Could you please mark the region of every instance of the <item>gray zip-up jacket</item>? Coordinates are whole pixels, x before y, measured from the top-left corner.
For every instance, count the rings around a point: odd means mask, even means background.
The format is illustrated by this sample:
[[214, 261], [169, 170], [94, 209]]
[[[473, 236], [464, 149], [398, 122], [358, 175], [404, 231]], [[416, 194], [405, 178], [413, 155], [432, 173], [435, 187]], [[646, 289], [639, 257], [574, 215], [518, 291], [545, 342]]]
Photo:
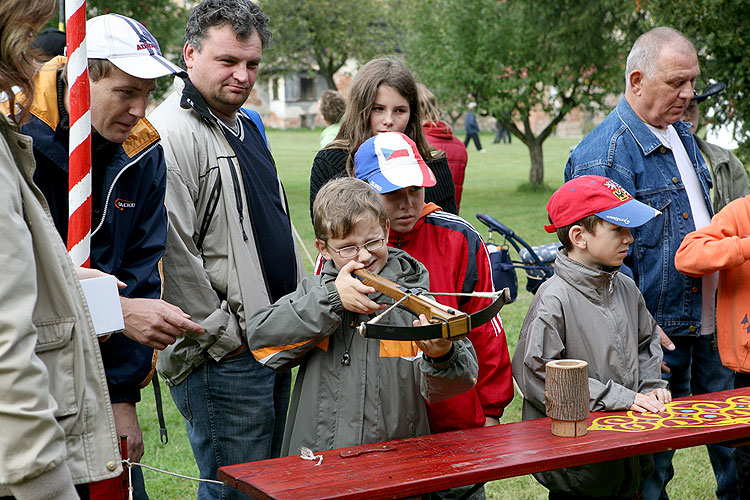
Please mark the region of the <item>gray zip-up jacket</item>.
[[71, 481], [76, 484], [103, 480], [121, 473], [119, 449], [102, 362], [89, 313], [71, 261], [50, 217], [43, 195], [33, 182], [34, 161], [31, 138], [19, 132], [0, 116], [0, 199], [3, 205], [0, 220], [0, 270], [3, 279], [0, 288], [0, 446], [0, 496], [14, 496], [19, 499], [38, 498], [43, 492]]
[[[413, 342], [366, 339], [357, 334], [353, 328], [369, 317], [343, 310], [334, 282], [339, 273], [331, 261], [327, 261], [321, 275], [305, 278], [294, 292], [284, 297], [271, 306], [261, 309], [248, 319], [248, 343], [258, 361], [274, 370], [286, 370], [299, 364], [282, 446], [282, 455], [295, 454], [301, 445], [317, 451], [430, 434], [424, 400], [440, 401], [468, 390], [476, 384], [478, 369], [475, 352], [468, 339], [457, 341], [449, 358], [444, 360], [427, 360]], [[380, 275], [405, 287], [427, 289], [429, 282], [425, 267], [402, 250], [389, 248], [388, 260]], [[384, 324], [411, 326], [414, 316], [400, 309], [393, 309], [383, 320]], [[390, 303], [394, 302], [377, 292], [370, 297], [377, 302]], [[342, 359], [345, 353], [349, 353], [350, 365], [343, 365]]]
[[[585, 360], [588, 364], [590, 411], [625, 410], [632, 406], [636, 394], [666, 387], [666, 383], [660, 376], [662, 354], [657, 326], [647, 309], [643, 297], [633, 281], [615, 269], [601, 270], [591, 268], [569, 258], [562, 248], [556, 256], [554, 276], [540, 287], [525, 318], [512, 362], [513, 374], [524, 396], [523, 420], [545, 417], [545, 365], [548, 361], [565, 358]], [[585, 496], [632, 496], [640, 489], [642, 481], [653, 467], [652, 455], [648, 455], [534, 474], [545, 487], [553, 491]]]
[[[180, 307], [206, 330], [201, 336], [188, 332], [160, 354], [157, 361], [158, 371], [170, 386], [181, 382], [209, 356], [217, 362], [240, 346], [246, 326], [246, 316], [270, 302], [253, 235], [240, 166], [216, 119], [198, 95], [191, 98], [185, 95], [185, 83], [179, 78], [175, 78], [176, 90], [149, 116], [149, 120], [157, 129], [162, 139], [167, 169], [166, 202], [169, 220], [166, 251], [163, 261], [164, 283], [164, 300]], [[305, 275], [296, 245], [297, 281]], [[207, 228], [200, 242], [201, 229], [204, 224]], [[217, 200], [212, 217], [211, 210], [213, 200]], [[280, 180], [277, 188], [282, 191]]]

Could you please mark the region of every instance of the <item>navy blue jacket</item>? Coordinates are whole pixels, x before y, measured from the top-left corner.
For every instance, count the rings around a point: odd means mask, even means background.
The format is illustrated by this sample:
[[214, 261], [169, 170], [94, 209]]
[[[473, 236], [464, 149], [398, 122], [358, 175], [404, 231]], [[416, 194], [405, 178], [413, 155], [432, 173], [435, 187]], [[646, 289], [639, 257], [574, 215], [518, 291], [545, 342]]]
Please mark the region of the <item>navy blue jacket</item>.
[[[165, 250], [167, 219], [164, 202], [166, 187], [166, 169], [158, 132], [143, 118], [133, 129], [123, 145], [110, 144], [111, 161], [94, 175], [100, 190], [92, 195], [91, 267], [115, 275], [127, 285], [120, 295], [137, 298], [161, 298], [160, 260]], [[68, 203], [68, 136], [66, 122], [61, 123], [56, 100], [56, 89], [49, 86], [55, 79], [41, 70], [37, 77], [37, 93], [44, 93], [42, 99], [34, 99], [30, 121], [22, 127], [22, 133], [32, 136], [37, 167], [34, 179], [44, 194], [57, 228], [64, 241], [67, 235]], [[122, 334], [115, 334], [100, 345], [112, 403], [140, 401], [140, 387], [149, 381], [153, 368], [154, 350], [131, 340]]]

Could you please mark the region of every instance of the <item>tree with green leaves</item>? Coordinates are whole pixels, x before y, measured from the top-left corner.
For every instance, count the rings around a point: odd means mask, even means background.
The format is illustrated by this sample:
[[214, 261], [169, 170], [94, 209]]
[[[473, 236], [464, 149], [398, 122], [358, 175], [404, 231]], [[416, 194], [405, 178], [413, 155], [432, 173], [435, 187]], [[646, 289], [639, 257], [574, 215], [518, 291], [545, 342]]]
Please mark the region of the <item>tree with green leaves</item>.
[[333, 75], [351, 58], [363, 63], [377, 55], [392, 53], [396, 46], [393, 25], [389, 20], [388, 3], [382, 0], [264, 0], [259, 3], [269, 17], [273, 37], [270, 47], [264, 51], [264, 64], [268, 70], [283, 72], [308, 72], [312, 69], [326, 78], [329, 88], [335, 89]]
[[[750, 0], [693, 0], [689, 2], [678, 2], [674, 0], [643, 0], [640, 7], [648, 12], [654, 26], [665, 25], [679, 30], [692, 40], [698, 52], [701, 71], [698, 86], [702, 87], [717, 81], [725, 83], [727, 91], [706, 101], [702, 106], [712, 108], [713, 114], [709, 126], [728, 125], [740, 147], [738, 153], [747, 165], [750, 160], [750, 101], [747, 97], [747, 90], [750, 83], [750, 29]], [[704, 109], [703, 116], [707, 114]]]
[[[411, 69], [440, 97], [447, 92], [454, 98], [459, 94], [478, 103], [478, 108], [492, 115], [529, 148], [531, 160], [529, 180], [532, 185], [542, 185], [544, 177], [542, 145], [562, 119], [576, 106], [594, 107], [602, 104], [605, 97], [624, 89], [624, 63], [640, 15], [631, 3], [617, 0], [539, 2], [535, 0], [475, 0], [471, 2], [460, 0], [414, 0], [408, 4], [408, 25], [404, 30], [404, 52]], [[531, 112], [542, 109], [551, 118], [541, 130], [532, 130]]]

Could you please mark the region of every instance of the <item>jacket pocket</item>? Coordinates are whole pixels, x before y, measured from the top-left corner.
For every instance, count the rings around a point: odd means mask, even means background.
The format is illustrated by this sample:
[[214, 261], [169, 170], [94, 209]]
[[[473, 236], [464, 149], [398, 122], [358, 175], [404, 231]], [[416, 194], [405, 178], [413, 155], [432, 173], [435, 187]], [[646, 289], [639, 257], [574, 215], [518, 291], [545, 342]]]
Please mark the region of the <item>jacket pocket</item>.
[[81, 382], [76, 380], [74, 367], [75, 353], [75, 346], [72, 340], [72, 334], [75, 323], [74, 318], [68, 319], [59, 319], [52, 321], [35, 323], [37, 330], [38, 340], [36, 348], [36, 353], [48, 369], [50, 392], [57, 405], [54, 414], [58, 419], [78, 413], [78, 404], [76, 396], [76, 384]]
[[671, 216], [671, 199], [666, 193], [660, 192], [638, 198], [640, 201], [660, 211], [662, 215], [653, 219], [635, 230], [635, 244], [642, 247], [649, 248], [653, 248], [657, 246], [667, 237], [668, 223]]

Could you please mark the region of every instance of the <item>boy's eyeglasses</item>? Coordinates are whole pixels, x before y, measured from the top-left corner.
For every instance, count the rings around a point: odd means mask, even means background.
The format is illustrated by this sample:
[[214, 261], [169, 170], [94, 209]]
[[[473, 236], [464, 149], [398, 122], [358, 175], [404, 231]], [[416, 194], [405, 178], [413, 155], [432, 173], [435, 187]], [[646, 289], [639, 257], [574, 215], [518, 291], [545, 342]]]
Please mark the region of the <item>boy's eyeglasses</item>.
[[370, 241], [362, 245], [357, 245], [347, 246], [340, 249], [331, 249], [343, 258], [352, 258], [358, 255], [360, 249], [364, 248], [371, 253], [381, 249], [385, 244], [385, 237], [381, 237]]

